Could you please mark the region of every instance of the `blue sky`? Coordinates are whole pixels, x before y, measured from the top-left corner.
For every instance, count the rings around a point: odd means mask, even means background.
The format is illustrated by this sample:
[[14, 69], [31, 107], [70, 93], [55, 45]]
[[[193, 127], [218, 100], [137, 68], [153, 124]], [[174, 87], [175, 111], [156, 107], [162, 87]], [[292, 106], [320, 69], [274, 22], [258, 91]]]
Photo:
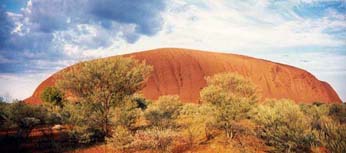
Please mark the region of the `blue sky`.
[[346, 101], [346, 0], [246, 0], [242, 1], [234, 0], [206, 1], [184, 0], [152, 1], [140, 0], [125, 1], [121, 0], [0, 0], [0, 85], [0, 96], [23, 99], [31, 95], [33, 91], [40, 82], [53, 73], [66, 66], [83, 60], [109, 56], [162, 47], [171, 47], [190, 48], [242, 54], [292, 65], [308, 70], [319, 79], [330, 83], [342, 99]]

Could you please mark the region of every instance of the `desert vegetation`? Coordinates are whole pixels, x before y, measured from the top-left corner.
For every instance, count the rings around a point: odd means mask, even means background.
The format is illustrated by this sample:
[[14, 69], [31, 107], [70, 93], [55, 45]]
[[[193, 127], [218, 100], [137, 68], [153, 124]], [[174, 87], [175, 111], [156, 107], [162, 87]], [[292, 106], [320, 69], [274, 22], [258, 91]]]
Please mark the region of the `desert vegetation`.
[[346, 152], [346, 104], [333, 104], [315, 103], [311, 105], [303, 104], [299, 105], [288, 99], [275, 99], [263, 100], [259, 92], [251, 82], [240, 75], [229, 73], [221, 73], [206, 78], [207, 86], [200, 91], [201, 104], [183, 103], [178, 96], [172, 95], [161, 96], [156, 100], [148, 100], [139, 93], [152, 70], [152, 67], [131, 58], [118, 57], [110, 60], [98, 60], [80, 63], [77, 67], [65, 70], [60, 76], [56, 86], [46, 88], [41, 96], [43, 105], [28, 105], [19, 101], [11, 103], [0, 102], [1, 149], [13, 141], [19, 150], [28, 141], [32, 130], [44, 127], [52, 132], [52, 127], [61, 126], [59, 136], [66, 143], [61, 143], [44, 129], [41, 139], [46, 138], [51, 144], [37, 150], [42, 151], [60, 152], [84, 146], [101, 145], [108, 148], [107, 152], [334, 152], [339, 153]]

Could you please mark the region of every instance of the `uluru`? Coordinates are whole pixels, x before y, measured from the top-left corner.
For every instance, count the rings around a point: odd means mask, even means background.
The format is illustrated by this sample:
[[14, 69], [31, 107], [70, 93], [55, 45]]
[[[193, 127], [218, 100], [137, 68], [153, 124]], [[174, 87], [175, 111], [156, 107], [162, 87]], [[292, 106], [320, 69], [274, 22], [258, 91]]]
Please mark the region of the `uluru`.
[[[161, 48], [151, 50], [138, 52], [124, 55], [130, 57], [143, 61], [144, 60], [147, 64], [152, 65], [154, 69], [142, 92], [145, 97], [149, 99], [156, 99], [160, 96], [165, 95], [179, 95], [182, 101], [187, 102], [199, 103], [199, 93], [202, 88], [206, 86], [205, 77], [224, 72], [238, 73], [253, 82], [256, 86], [263, 99], [268, 98], [282, 99], [282, 98], [294, 100], [297, 103], [312, 103], [316, 102], [333, 103], [341, 103], [341, 100], [332, 87], [326, 82], [321, 81], [307, 71], [291, 66], [260, 59], [240, 55], [225, 53], [221, 53], [188, 49], [172, 48]], [[32, 104], [37, 104], [41, 103], [40, 94], [46, 87], [55, 85], [55, 75], [62, 72], [60, 71], [48, 78], [39, 85], [31, 97], [25, 99], [25, 102]], [[103, 58], [106, 60], [113, 57]]]
[[346, 0], [142, 0], [0, 0], [0, 153], [32, 152], [36, 153], [59, 152], [122, 153], [126, 152], [147, 153], [239, 153], [245, 152], [268, 153], [276, 152], [327, 153], [346, 153]]

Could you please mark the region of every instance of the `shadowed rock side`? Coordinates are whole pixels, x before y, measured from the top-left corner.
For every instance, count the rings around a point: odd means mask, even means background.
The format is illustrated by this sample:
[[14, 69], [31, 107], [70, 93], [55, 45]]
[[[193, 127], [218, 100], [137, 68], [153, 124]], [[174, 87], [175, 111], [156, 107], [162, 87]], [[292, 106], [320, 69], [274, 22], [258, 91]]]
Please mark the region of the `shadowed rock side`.
[[[206, 84], [205, 77], [222, 72], [234, 72], [240, 74], [254, 82], [262, 95], [263, 98], [288, 98], [294, 100], [298, 103], [311, 103], [315, 102], [336, 103], [340, 103], [341, 100], [333, 89], [328, 83], [320, 81], [311, 74], [301, 69], [286, 65], [240, 55], [209, 52], [187, 49], [167, 48], [140, 52], [126, 55], [140, 60], [145, 60], [147, 64], [153, 65], [154, 70], [145, 87], [142, 92], [146, 98], [155, 99], [162, 95], [172, 94], [179, 95], [184, 102], [199, 102], [199, 92]], [[33, 95], [25, 100], [27, 103], [36, 104], [41, 103], [40, 94], [45, 87], [54, 85], [55, 82], [54, 75], [41, 83], [35, 91]], [[107, 60], [108, 58], [103, 59]]]

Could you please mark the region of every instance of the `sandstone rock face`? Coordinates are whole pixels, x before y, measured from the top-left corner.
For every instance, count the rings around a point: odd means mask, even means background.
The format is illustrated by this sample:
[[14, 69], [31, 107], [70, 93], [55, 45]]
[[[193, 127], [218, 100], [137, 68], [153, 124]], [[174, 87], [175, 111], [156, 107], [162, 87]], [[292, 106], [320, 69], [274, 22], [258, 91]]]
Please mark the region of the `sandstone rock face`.
[[[331, 86], [327, 82], [320, 81], [308, 72], [298, 68], [268, 61], [240, 55], [192, 50], [188, 49], [164, 48], [123, 55], [128, 57], [132, 57], [139, 60], [144, 60], [149, 64], [153, 66], [154, 70], [145, 87], [142, 92], [146, 98], [155, 99], [162, 95], [179, 95], [184, 102], [190, 102], [199, 103], [199, 93], [202, 88], [206, 86], [206, 82], [204, 78], [207, 76], [211, 76], [217, 73], [226, 72], [230, 72], [237, 73], [252, 81], [257, 87], [263, 99], [268, 98], [286, 98], [291, 99], [299, 103], [311, 103], [315, 102], [334, 103], [341, 103], [341, 100]], [[45, 87], [54, 85], [55, 81], [54, 74], [39, 85], [31, 97], [27, 98], [25, 101], [31, 104], [41, 104], [40, 95]], [[108, 58], [103, 59], [107, 60]]]

